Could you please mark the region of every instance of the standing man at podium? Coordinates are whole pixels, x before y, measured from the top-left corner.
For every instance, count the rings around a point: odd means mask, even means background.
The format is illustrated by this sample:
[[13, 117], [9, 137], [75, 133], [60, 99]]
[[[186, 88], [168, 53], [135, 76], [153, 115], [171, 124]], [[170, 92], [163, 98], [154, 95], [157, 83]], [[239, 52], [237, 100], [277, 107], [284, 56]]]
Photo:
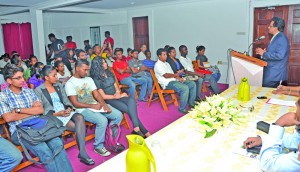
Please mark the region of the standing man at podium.
[[283, 33], [285, 24], [283, 19], [277, 17], [273, 17], [269, 26], [268, 27], [269, 33], [273, 35], [273, 36], [267, 49], [257, 48], [255, 53], [261, 55], [261, 58], [267, 62], [268, 62], [268, 64], [264, 69], [263, 78], [263, 82], [262, 86], [265, 87], [269, 87], [276, 88], [280, 83], [280, 81], [286, 82], [288, 78], [288, 60], [290, 48], [289, 42], [287, 36]]

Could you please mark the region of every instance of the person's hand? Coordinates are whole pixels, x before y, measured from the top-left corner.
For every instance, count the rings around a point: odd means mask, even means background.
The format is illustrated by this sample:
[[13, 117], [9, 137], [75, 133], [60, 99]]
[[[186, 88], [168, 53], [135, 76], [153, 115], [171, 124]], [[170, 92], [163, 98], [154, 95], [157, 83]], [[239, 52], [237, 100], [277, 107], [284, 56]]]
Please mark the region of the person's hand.
[[91, 107], [92, 109], [99, 110], [102, 108], [102, 105], [98, 103], [96, 104], [92, 104]]
[[289, 112], [285, 114], [278, 119], [275, 123], [275, 124], [280, 126], [283, 127], [287, 127], [291, 126], [300, 125], [300, 118], [299, 120], [296, 114], [297, 113], [292, 112]]
[[57, 116], [59, 116], [66, 117], [70, 115], [69, 113], [66, 113], [66, 110], [62, 110], [60, 111], [59, 111]]
[[142, 66], [140, 69], [140, 70], [145, 71], [145, 70], [149, 70], [150, 69], [146, 66]]
[[204, 78], [206, 76], [203, 74], [198, 72], [196, 73], [198, 77]]
[[108, 106], [106, 103], [104, 106], [103, 104], [104, 111], [107, 113], [111, 113], [112, 111]]
[[106, 49], [107, 47], [107, 43], [105, 42], [102, 47], [102, 49]]
[[129, 96], [125, 93], [122, 93], [121, 95], [121, 99], [123, 97], [127, 97]]
[[72, 110], [69, 106], [65, 111], [65, 113], [70, 114]]
[[39, 101], [34, 101], [32, 105], [32, 107], [38, 107], [42, 106], [42, 103]]
[[177, 72], [178, 74], [183, 73], [184, 73], [184, 69], [179, 70]]
[[256, 48], [255, 52], [257, 52], [255, 53], [262, 56], [266, 51], [265, 47], [264, 49], [260, 48]]
[[260, 146], [262, 143], [262, 141], [260, 137], [249, 137], [243, 142], [243, 146], [246, 148], [251, 148], [256, 146]]
[[274, 94], [284, 94], [285, 91], [281, 89], [276, 89], [271, 92]]
[[114, 95], [115, 100], [116, 99], [120, 99], [121, 97], [121, 96], [120, 92], [116, 92]]

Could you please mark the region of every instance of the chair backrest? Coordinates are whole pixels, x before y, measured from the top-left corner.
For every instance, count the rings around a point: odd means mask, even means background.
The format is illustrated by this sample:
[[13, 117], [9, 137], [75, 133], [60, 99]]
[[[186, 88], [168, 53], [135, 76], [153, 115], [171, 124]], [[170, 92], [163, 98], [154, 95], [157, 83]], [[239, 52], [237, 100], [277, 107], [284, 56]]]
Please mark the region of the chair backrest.
[[194, 69], [198, 69], [199, 68], [198, 64], [196, 60], [192, 61], [192, 62]]
[[153, 80], [153, 84], [156, 88], [157, 91], [161, 90], [161, 88], [156, 77], [153, 69], [150, 69], [150, 72]]
[[119, 89], [120, 85], [119, 81], [116, 76], [114, 71], [113, 68], [110, 68], [110, 71], [114, 74], [116, 85], [117, 83], [117, 85]]

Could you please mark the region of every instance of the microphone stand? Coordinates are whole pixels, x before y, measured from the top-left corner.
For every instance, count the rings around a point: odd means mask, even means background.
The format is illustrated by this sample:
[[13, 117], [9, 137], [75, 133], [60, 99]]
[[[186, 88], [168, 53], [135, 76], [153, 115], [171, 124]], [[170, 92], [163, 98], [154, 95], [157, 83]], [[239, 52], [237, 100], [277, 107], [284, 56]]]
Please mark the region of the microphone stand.
[[248, 57], [249, 55], [250, 47], [254, 44], [258, 42], [260, 40], [256, 39], [256, 41], [251, 43], [248, 48], [247, 55]]

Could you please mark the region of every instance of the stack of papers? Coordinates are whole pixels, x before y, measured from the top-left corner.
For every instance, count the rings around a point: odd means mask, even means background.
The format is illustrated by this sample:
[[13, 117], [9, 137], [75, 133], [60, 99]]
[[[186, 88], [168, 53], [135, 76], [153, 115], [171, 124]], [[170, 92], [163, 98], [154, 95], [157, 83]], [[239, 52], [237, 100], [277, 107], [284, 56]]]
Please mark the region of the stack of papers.
[[295, 103], [295, 101], [280, 100], [280, 99], [271, 98], [265, 103], [269, 104], [273, 104], [285, 106], [292, 106], [292, 107], [296, 106]]

